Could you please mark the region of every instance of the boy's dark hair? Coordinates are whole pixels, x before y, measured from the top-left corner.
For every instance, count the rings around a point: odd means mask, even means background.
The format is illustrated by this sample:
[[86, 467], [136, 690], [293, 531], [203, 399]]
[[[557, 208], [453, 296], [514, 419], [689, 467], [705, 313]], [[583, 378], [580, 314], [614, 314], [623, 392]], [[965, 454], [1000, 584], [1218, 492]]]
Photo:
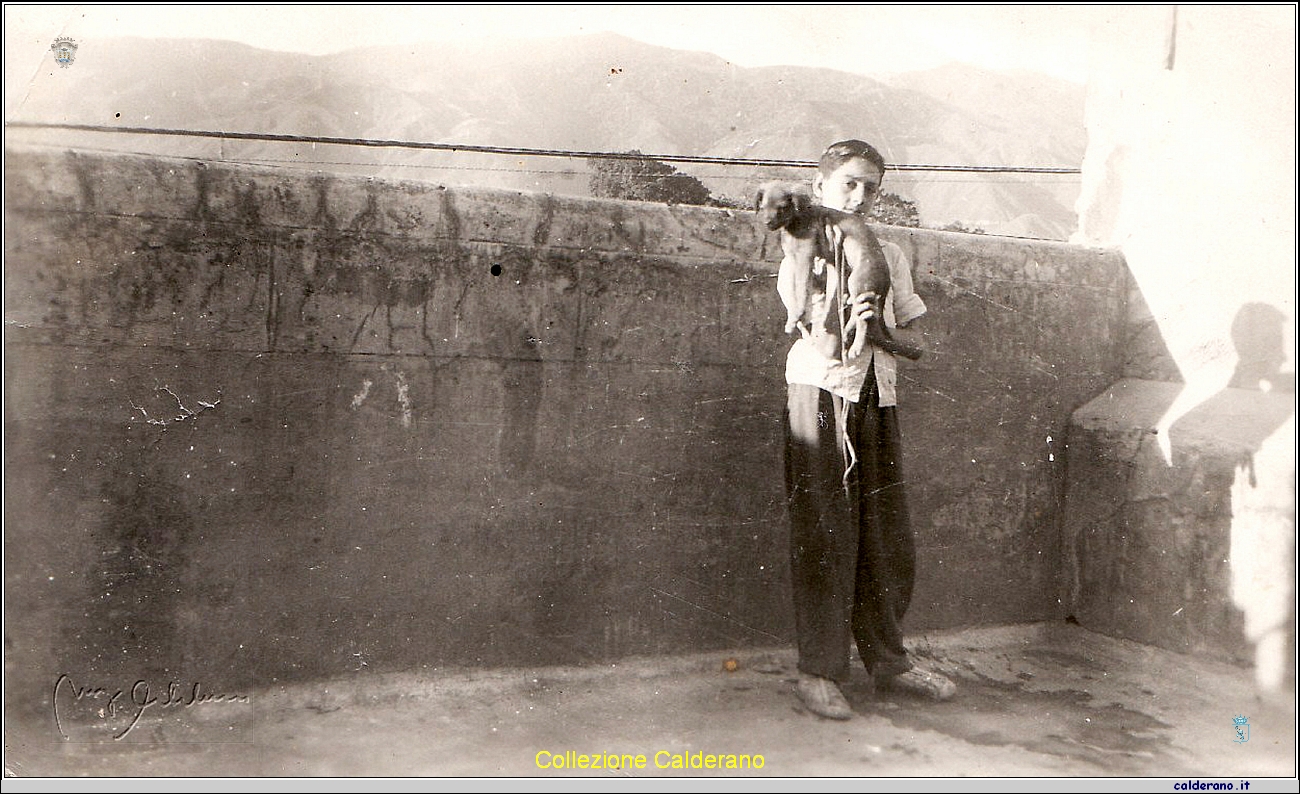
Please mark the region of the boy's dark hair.
[[819, 161], [819, 172], [824, 176], [828, 176], [850, 159], [861, 158], [880, 170], [883, 175], [885, 168], [885, 163], [883, 157], [872, 145], [860, 140], [850, 139], [831, 144], [823, 153]]

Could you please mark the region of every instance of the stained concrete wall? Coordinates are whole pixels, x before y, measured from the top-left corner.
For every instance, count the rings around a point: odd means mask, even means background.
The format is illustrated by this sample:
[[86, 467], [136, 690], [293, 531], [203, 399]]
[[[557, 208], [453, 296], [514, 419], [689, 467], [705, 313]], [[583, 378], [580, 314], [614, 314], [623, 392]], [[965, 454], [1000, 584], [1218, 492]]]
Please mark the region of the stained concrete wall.
[[[791, 642], [786, 519], [781, 482], [784, 337], [773, 277], [778, 250], [747, 213], [463, 189], [154, 158], [11, 150], [6, 153], [6, 602], [11, 670], [42, 676], [103, 670], [180, 675], [229, 687], [358, 670], [613, 660], [623, 655]], [[1057, 614], [1063, 435], [1070, 414], [1120, 376], [1127, 289], [1117, 254], [1073, 246], [915, 230], [884, 230], [911, 255], [934, 353], [901, 371], [906, 470], [921, 561], [910, 629], [1032, 620]]]

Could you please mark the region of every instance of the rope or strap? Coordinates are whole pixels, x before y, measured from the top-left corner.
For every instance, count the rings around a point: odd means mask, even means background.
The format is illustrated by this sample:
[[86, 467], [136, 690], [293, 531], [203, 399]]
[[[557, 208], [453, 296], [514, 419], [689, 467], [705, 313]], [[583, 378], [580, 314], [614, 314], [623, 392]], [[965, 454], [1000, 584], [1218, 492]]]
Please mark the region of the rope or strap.
[[[840, 348], [839, 353], [841, 364], [847, 367], [848, 361], [847, 351], [849, 346], [847, 341], [848, 319], [852, 310], [845, 305], [848, 298], [848, 263], [842, 242], [837, 235], [838, 228], [828, 220], [825, 226], [826, 236], [834, 254], [837, 282], [834, 298], [839, 329]], [[845, 466], [842, 483], [847, 493], [849, 491], [849, 477], [858, 460], [847, 424], [850, 401], [845, 398], [840, 398], [836, 410], [836, 419], [837, 427], [842, 435], [842, 450]]]

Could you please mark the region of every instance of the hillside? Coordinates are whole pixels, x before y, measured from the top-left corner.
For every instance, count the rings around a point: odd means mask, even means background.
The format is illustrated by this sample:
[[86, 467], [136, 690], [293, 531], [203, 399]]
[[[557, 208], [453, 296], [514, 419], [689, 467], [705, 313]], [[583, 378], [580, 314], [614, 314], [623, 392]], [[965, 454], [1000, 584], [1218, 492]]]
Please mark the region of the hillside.
[[[16, 119], [432, 141], [466, 144], [812, 160], [831, 140], [858, 136], [877, 143], [889, 162], [969, 165], [1078, 166], [1085, 147], [1082, 87], [1032, 73], [992, 72], [958, 64], [879, 80], [843, 72], [795, 67], [742, 68], [711, 54], [656, 47], [608, 33], [587, 36], [523, 41], [500, 40], [352, 50], [323, 57], [267, 51], [225, 41], [118, 39], [83, 43], [73, 67], [40, 73]], [[571, 192], [585, 190], [584, 162], [564, 159], [454, 155], [414, 151], [228, 142], [223, 145], [155, 137], [131, 141], [152, 151], [209, 152], [230, 159], [267, 160], [420, 179]], [[895, 173], [886, 188], [917, 201], [927, 226], [957, 221], [996, 232], [1064, 239], [1073, 229], [1077, 178]], [[743, 167], [682, 167], [705, 181], [715, 193], [741, 197], [771, 172]]]

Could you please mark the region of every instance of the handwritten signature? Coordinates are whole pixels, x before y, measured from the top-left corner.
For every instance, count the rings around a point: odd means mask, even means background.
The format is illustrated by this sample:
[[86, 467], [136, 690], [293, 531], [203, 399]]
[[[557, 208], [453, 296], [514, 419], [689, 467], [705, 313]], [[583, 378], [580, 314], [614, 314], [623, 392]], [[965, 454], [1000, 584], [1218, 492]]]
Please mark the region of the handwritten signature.
[[95, 713], [102, 719], [113, 719], [119, 712], [130, 716], [130, 723], [113, 737], [114, 741], [122, 739], [138, 724], [145, 711], [152, 707], [188, 707], [208, 703], [248, 703], [250, 698], [246, 695], [219, 694], [203, 692], [200, 683], [196, 682], [188, 689], [173, 680], [158, 695], [154, 694], [147, 680], [138, 680], [128, 689], [112, 689], [102, 687], [80, 686], [65, 672], [57, 678], [51, 692], [51, 704], [56, 726], [65, 740], [70, 738], [64, 729], [60, 708], [60, 691], [71, 694], [73, 703], [84, 701], [105, 701]]

